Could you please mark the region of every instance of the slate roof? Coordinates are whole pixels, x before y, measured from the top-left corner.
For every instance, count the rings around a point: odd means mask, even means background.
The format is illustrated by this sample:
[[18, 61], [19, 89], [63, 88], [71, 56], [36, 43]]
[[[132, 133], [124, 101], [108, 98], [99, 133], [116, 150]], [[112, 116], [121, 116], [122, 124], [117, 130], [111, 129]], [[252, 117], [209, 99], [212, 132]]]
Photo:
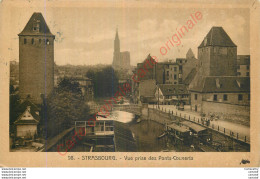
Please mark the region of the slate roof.
[[[30, 35], [39, 35], [50, 36], [54, 36], [50, 31], [50, 30], [44, 19], [44, 18], [41, 13], [37, 12], [33, 13], [33, 14], [23, 30], [20, 34], [18, 34], [19, 36]], [[40, 32], [34, 31], [33, 32], [33, 27], [34, 23], [36, 23], [38, 20], [40, 24], [39, 31]]]
[[198, 48], [204, 47], [207, 46], [212, 46], [229, 47], [236, 47], [236, 46], [228, 35], [224, 30], [222, 27], [212, 27], [211, 29], [206, 36]]
[[183, 82], [185, 85], [189, 85], [192, 81], [196, 75], [197, 73], [197, 72], [196, 68], [193, 68], [184, 80]]
[[231, 93], [250, 92], [250, 78], [248, 77], [225, 76], [209, 76], [207, 77], [197, 78], [195, 83], [193, 82], [191, 83], [193, 83], [190, 89], [190, 91], [194, 91], [208, 93], [220, 93], [224, 92]]
[[159, 87], [162, 92], [164, 96], [169, 95], [187, 94], [188, 94], [188, 92], [186, 86], [182, 84], [177, 84], [179, 85], [175, 84], [176, 85], [168, 84], [160, 84]]
[[[17, 119], [14, 123], [17, 124], [35, 124], [39, 123], [40, 119], [40, 116], [35, 113], [40, 111], [39, 107], [35, 105], [35, 104], [28, 100], [26, 100], [18, 106], [18, 111], [20, 111], [19, 117]], [[33, 119], [31, 120], [21, 120], [22, 117], [26, 111], [29, 106], [30, 108], [30, 112], [28, 112], [32, 115]]]

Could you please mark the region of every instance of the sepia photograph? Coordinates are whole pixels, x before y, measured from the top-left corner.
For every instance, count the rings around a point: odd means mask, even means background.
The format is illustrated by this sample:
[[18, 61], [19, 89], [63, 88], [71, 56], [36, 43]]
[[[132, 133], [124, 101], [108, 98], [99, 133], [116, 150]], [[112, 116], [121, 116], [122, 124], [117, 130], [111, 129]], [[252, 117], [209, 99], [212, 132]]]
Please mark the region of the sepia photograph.
[[[8, 56], [0, 56], [2, 65], [7, 69], [6, 82], [8, 93], [4, 99], [9, 105], [4, 107], [7, 118], [0, 117], [8, 124], [0, 127], [5, 129], [5, 152], [25, 156], [51, 153], [61, 160], [91, 160], [122, 161], [154, 160], [165, 161], [169, 160], [194, 161], [195, 157], [205, 153], [228, 156], [250, 154], [252, 150], [252, 141], [259, 144], [258, 124], [252, 116], [252, 72], [253, 64], [257, 59], [251, 58], [253, 50], [252, 43], [252, 31], [258, 31], [258, 27], [252, 30], [252, 8], [259, 11], [259, 1], [239, 1], [236, 7], [219, 6], [215, 7], [185, 5], [181, 6], [162, 1], [146, 2], [141, 5], [136, 1], [106, 1], [102, 3], [95, 2], [51, 1], [14, 1], [1, 2], [1, 31], [5, 44], [1, 45]], [[237, 165], [250, 165], [251, 156], [247, 157], [238, 157]], [[130, 154], [118, 158], [117, 154], [125, 153]], [[257, 144], [252, 151], [260, 151]], [[148, 156], [137, 155], [141, 152]], [[259, 31], [257, 38], [259, 43]], [[259, 18], [255, 20], [259, 23]]]

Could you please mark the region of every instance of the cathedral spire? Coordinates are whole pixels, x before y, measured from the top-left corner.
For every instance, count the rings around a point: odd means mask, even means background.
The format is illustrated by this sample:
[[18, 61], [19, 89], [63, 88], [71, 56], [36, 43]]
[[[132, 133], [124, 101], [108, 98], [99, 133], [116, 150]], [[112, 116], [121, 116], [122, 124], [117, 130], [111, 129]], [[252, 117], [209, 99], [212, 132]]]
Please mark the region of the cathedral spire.
[[114, 42], [114, 52], [116, 53], [120, 53], [120, 42], [118, 32], [118, 28], [116, 28], [116, 34]]
[[118, 26], [116, 29], [116, 34], [115, 39], [119, 39], [118, 32]]

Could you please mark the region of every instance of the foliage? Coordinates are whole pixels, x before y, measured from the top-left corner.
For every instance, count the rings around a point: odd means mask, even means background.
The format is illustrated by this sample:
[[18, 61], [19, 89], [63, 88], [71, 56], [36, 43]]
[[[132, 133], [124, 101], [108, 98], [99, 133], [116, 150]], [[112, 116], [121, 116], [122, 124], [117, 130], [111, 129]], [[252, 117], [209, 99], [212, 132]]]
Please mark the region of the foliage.
[[15, 120], [19, 117], [20, 109], [19, 111], [20, 99], [19, 95], [15, 94], [14, 95], [10, 95], [9, 110], [10, 114], [9, 112], [9, 119], [10, 117], [9, 121], [10, 125], [11, 126]]
[[52, 93], [44, 103], [42, 111], [42, 118], [44, 119], [42, 125], [47, 127], [47, 137], [54, 136], [58, 134], [67, 128], [74, 126], [74, 121], [86, 119], [89, 114], [89, 107], [84, 100], [78, 83], [70, 79], [64, 78], [59, 83], [57, 88]]
[[118, 88], [118, 78], [112, 66], [108, 66], [98, 71], [90, 70], [86, 73], [86, 75], [87, 77], [92, 79], [94, 88], [94, 96], [97, 97], [112, 97], [117, 92]]

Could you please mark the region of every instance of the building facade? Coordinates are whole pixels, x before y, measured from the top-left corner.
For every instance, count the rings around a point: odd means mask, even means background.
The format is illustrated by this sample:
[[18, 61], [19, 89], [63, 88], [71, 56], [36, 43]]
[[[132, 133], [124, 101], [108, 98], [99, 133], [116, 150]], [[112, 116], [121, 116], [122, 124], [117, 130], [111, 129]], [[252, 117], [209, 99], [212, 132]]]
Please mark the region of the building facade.
[[22, 99], [30, 98], [32, 102], [36, 103], [38, 104], [42, 102], [42, 97], [47, 97], [53, 89], [54, 83], [54, 41], [55, 37], [50, 31], [41, 13], [34, 13], [26, 25], [22, 32], [18, 35], [19, 37], [19, 92]]
[[237, 76], [245, 77], [249, 77], [250, 75], [250, 55], [238, 55], [237, 58]]
[[160, 84], [162, 85], [158, 85], [155, 94], [155, 98], [157, 99], [157, 103], [159, 100], [159, 104], [168, 105], [188, 105], [190, 100], [189, 99], [189, 94], [187, 89], [185, 85], [181, 84], [176, 85], [168, 84]]

